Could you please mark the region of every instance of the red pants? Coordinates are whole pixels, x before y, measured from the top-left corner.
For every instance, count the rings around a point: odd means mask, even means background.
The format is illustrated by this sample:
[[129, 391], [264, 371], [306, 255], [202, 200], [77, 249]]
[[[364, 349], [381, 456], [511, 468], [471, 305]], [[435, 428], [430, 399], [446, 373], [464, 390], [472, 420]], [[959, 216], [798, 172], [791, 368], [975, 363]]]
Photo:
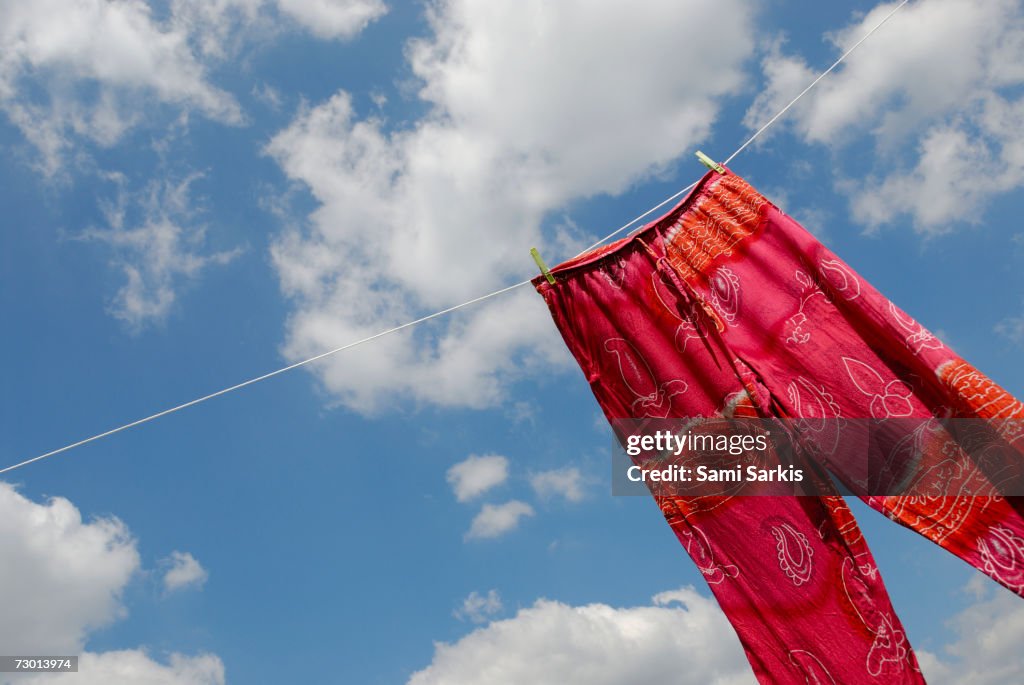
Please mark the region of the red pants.
[[[825, 422], [845, 418], [934, 417], [1024, 417], [1024, 407], [957, 356], [739, 177], [709, 173], [683, 203], [633, 237], [595, 250], [553, 269], [556, 285], [538, 277], [536, 285], [608, 419], [751, 415]], [[869, 551], [846, 504], [834, 491], [821, 497], [658, 497], [665, 518], [701, 571], [738, 634], [759, 680], [774, 683], [923, 683], [914, 656]], [[1024, 522], [1014, 501], [996, 497], [871, 497], [860, 474], [842, 464], [820, 463], [871, 506], [939, 544], [1014, 591], [1024, 592]]]

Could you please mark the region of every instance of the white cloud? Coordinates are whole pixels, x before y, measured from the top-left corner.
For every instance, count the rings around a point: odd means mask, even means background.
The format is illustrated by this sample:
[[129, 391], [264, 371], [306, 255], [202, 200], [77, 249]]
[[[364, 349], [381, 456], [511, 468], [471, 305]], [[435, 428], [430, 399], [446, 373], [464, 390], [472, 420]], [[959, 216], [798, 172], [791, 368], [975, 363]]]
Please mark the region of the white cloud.
[[189, 587], [201, 587], [207, 579], [208, 573], [193, 555], [187, 552], [173, 551], [168, 559], [163, 561], [167, 568], [163, 578], [164, 589], [169, 592]]
[[585, 496], [584, 481], [581, 471], [576, 467], [567, 467], [563, 468], [534, 473], [530, 477], [530, 485], [538, 496], [545, 499], [558, 496], [574, 503], [582, 501]]
[[285, 29], [300, 29], [323, 39], [351, 39], [371, 22], [384, 14], [387, 8], [381, 0], [172, 0], [170, 23], [195, 45], [196, 51], [208, 57], [224, 58], [237, 53], [245, 42], [266, 42]]
[[119, 184], [118, 201], [104, 205], [107, 227], [89, 230], [81, 234], [82, 239], [106, 243], [114, 253], [113, 265], [124, 273], [125, 282], [110, 305], [111, 313], [135, 332], [167, 318], [181, 288], [194, 281], [210, 266], [226, 264], [239, 254], [239, 249], [216, 252], [203, 252], [206, 228], [197, 222], [197, 213], [190, 200], [190, 187], [199, 176], [193, 175], [178, 183], [154, 181], [142, 192], [134, 195], [124, 191], [124, 177], [113, 175], [113, 179]]
[[484, 623], [504, 608], [498, 590], [491, 589], [486, 595], [482, 595], [475, 591], [471, 592], [464, 600], [459, 608], [455, 610], [454, 616], [462, 620], [468, 620], [474, 623]]
[[[1021, 0], [994, 0], [982, 4], [968, 0], [933, 0], [909, 4], [792, 110], [786, 121], [803, 140], [837, 147], [864, 143], [863, 136], [868, 134], [877, 157], [876, 175], [862, 180], [841, 180], [838, 186], [850, 196], [854, 216], [870, 228], [909, 216], [918, 232], [930, 235], [948, 232], [954, 222], [975, 222], [991, 198], [1024, 185], [1024, 100], [1016, 93], [1024, 82], [1024, 10]], [[808, 84], [815, 74], [801, 57], [784, 54], [780, 43], [773, 44], [762, 63], [767, 86], [747, 113], [747, 125], [755, 128]], [[843, 29], [828, 35], [838, 53], [848, 48], [895, 7], [894, 2], [879, 5]]]
[[268, 39], [278, 30], [274, 22], [265, 11], [268, 2], [264, 0], [171, 0], [168, 28], [188, 42], [194, 54], [209, 61], [220, 60], [237, 53], [245, 40]]
[[386, 5], [380, 0], [276, 0], [280, 11], [320, 38], [351, 38], [362, 30], [372, 21], [386, 13]]
[[[1024, 186], [1024, 155], [1018, 160], [1001, 159], [1009, 145], [1024, 144], [1023, 128], [1008, 132], [994, 143], [982, 133], [979, 137], [963, 125], [943, 126], [932, 127], [919, 143], [917, 164], [913, 169], [894, 173], [862, 183], [848, 182], [843, 184], [849, 191], [854, 216], [870, 227], [876, 227], [905, 215], [912, 216], [917, 232], [928, 235], [940, 235], [954, 230], [955, 222], [980, 223], [986, 203], [999, 194]], [[1013, 106], [1020, 111], [1020, 125], [1024, 128], [1024, 100]]]
[[283, 103], [283, 97], [279, 91], [266, 83], [263, 83], [258, 85], [254, 85], [250, 92], [250, 94], [273, 110], [276, 111], [280, 109]]
[[496, 538], [517, 528], [521, 519], [534, 515], [534, 509], [529, 505], [516, 499], [500, 505], [485, 504], [474, 518], [468, 531], [464, 537], [468, 540]]
[[536, 406], [530, 402], [524, 401], [514, 401], [506, 410], [506, 415], [514, 424], [518, 425], [524, 423], [534, 424], [536, 420]]
[[[126, 586], [139, 569], [140, 560], [135, 541], [124, 524], [115, 518], [100, 518], [86, 522], [72, 502], [58, 496], [40, 504], [21, 495], [8, 483], [0, 482], [0, 549], [4, 550], [0, 573], [0, 644], [8, 654], [81, 654], [79, 672], [73, 679], [82, 685], [151, 683], [155, 685], [223, 685], [225, 672], [218, 656], [207, 654], [191, 657], [171, 653], [165, 665], [151, 658], [141, 649], [97, 653], [84, 650], [91, 632], [105, 627], [127, 613], [121, 599]], [[18, 678], [17, 683], [67, 683], [67, 676], [55, 674]], [[15, 682], [4, 674], [0, 683]]]
[[975, 575], [964, 589], [977, 601], [952, 618], [949, 624], [956, 634], [955, 640], [944, 647], [942, 653], [937, 655], [924, 650], [917, 650], [922, 671], [931, 685], [1001, 685], [1005, 683], [1024, 682], [1024, 655], [1020, 648], [1024, 635], [1024, 602], [1018, 596], [999, 586], [979, 573]]
[[447, 470], [446, 478], [459, 502], [466, 502], [505, 482], [508, 476], [508, 458], [498, 455], [471, 455], [466, 459], [454, 465]]
[[147, 4], [138, 0], [112, 2], [105, 0], [36, 0], [29, 2], [7, 0], [0, 4], [0, 107], [42, 154], [41, 168], [47, 175], [57, 172], [70, 135], [81, 136], [101, 145], [111, 145], [138, 119], [139, 96], [149, 96], [159, 102], [196, 110], [213, 119], [230, 124], [242, 123], [242, 112], [232, 96], [208, 82], [205, 68], [190, 51], [186, 34], [156, 22]]
[[999, 335], [1003, 336], [1012, 342], [1018, 345], [1024, 345], [1024, 317], [1008, 317], [996, 325], [995, 330]]
[[44, 504], [38, 504], [24, 497], [8, 484], [0, 481], [0, 546], [5, 560], [0, 566], [0, 601], [4, 607], [0, 614], [0, 643], [8, 654], [68, 654], [81, 644], [89, 631], [109, 624], [122, 614], [121, 592], [140, 565], [135, 543], [124, 524], [112, 518], [83, 522], [79, 511], [67, 499], [55, 498]]
[[[166, 665], [155, 660], [142, 650], [120, 650], [100, 653], [85, 653], [80, 656], [78, 673], [73, 676], [73, 682], [77, 685], [225, 685], [225, 670], [222, 662], [216, 655], [206, 654], [190, 657], [175, 653], [170, 654]], [[39, 685], [52, 683], [58, 685], [69, 682], [69, 677], [63, 674], [47, 674], [16, 681], [20, 684]]]
[[454, 685], [485, 682], [491, 685], [527, 683], [569, 685], [603, 685], [664, 682], [707, 685], [744, 685], [756, 683], [735, 633], [714, 601], [689, 588], [657, 595], [650, 606], [618, 608], [599, 603], [577, 606], [542, 599], [507, 620], [496, 621], [476, 630], [454, 643], [436, 643], [432, 663], [409, 678], [408, 685]]
[[[600, 685], [605, 683], [662, 681], [729, 684], [754, 682], [734, 634], [715, 602], [688, 588], [655, 596], [651, 606], [616, 608], [601, 603], [576, 607], [543, 599], [506, 620], [494, 621], [451, 644], [437, 643], [431, 664], [410, 678], [410, 685], [526, 682]], [[62, 497], [36, 504], [5, 483], [0, 482], [0, 544], [6, 559], [0, 566], [0, 643], [11, 652], [82, 653], [77, 681], [85, 684], [222, 685], [225, 681], [223, 662], [213, 654], [190, 656], [172, 653], [161, 662], [140, 649], [94, 653], [83, 649], [89, 633], [125, 615], [121, 600], [124, 588], [140, 566], [135, 542], [123, 523], [111, 517], [85, 522], [73, 504]], [[930, 683], [979, 685], [1024, 681], [1024, 659], [1018, 647], [1024, 636], [1024, 605], [1016, 596], [977, 574], [964, 588], [976, 602], [950, 620], [956, 636], [939, 655], [917, 650], [923, 669]], [[456, 614], [475, 622], [486, 622], [503, 609], [497, 590], [483, 595], [474, 591], [465, 600]], [[63, 675], [39, 675], [18, 682], [63, 683]]]
[[[287, 230], [272, 251], [283, 289], [294, 303], [284, 352], [291, 360], [330, 348], [530, 274], [529, 246], [555, 245], [572, 225], [542, 236], [541, 221], [574, 199], [625, 190], [640, 179], [659, 173], [708, 135], [722, 99], [742, 87], [742, 64], [751, 53], [752, 3], [742, 0], [697, 0], [686, 4], [663, 0], [616, 4], [451, 0], [429, 4], [430, 36], [410, 43], [406, 52], [429, 112], [412, 125], [393, 126], [374, 115], [360, 119], [346, 91], [298, 113], [291, 125], [274, 137], [266, 149], [291, 180], [306, 185], [320, 205], [309, 217], [308, 226]], [[364, 412], [376, 411], [399, 395], [415, 402], [472, 407], [494, 406], [524, 366], [543, 366], [565, 358], [539, 296], [520, 290], [414, 334], [396, 335], [317, 365], [317, 375], [341, 403]], [[702, 26], [680, 39], [679, 26]]]
[[242, 125], [246, 119], [235, 97], [209, 80], [210, 68], [237, 54], [246, 43], [263, 44], [289, 24], [324, 39], [349, 39], [387, 10], [382, 0], [172, 0], [166, 18], [160, 18], [145, 0], [0, 0], [0, 109], [40, 153], [39, 169], [49, 177], [58, 173], [77, 140], [86, 140], [105, 148], [118, 142], [127, 130], [148, 119], [153, 105], [168, 105], [187, 113], [193, 111], [228, 125]]
[[[756, 682], [733, 630], [713, 599], [698, 594], [692, 587], [655, 595], [651, 606], [617, 608], [602, 604], [575, 606], [542, 599], [508, 619], [493, 621], [453, 643], [436, 642], [432, 663], [409, 678], [408, 685], [421, 685], [487, 682], [494, 685], [520, 682], [597, 685], [630, 682], [663, 682], [724, 685]], [[996, 685], [1024, 681], [1024, 656], [1019, 647], [1024, 637], [1024, 601], [980, 574], [975, 574], [963, 589], [975, 602], [949, 620], [955, 638], [937, 654], [921, 649], [916, 650], [923, 673], [931, 685]], [[472, 593], [473, 605], [485, 603], [488, 598]]]

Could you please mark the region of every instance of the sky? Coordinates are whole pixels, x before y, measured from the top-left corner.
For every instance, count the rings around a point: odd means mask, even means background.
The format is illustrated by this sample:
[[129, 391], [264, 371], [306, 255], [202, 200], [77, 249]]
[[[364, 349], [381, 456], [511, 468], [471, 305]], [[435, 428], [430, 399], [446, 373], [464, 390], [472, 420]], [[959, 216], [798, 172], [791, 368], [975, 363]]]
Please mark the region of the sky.
[[[0, 310], [3, 318], [0, 459], [11, 464], [534, 275], [530, 246], [554, 265], [700, 177], [697, 148], [721, 160], [894, 7], [894, 3], [718, 0], [545, 3], [531, 0], [167, 0], [0, 0]], [[614, 683], [662, 680], [728, 685], [753, 681], [734, 634], [651, 500], [610, 495], [610, 431], [535, 292], [524, 288], [9, 474], [0, 483], [0, 644], [6, 653], [82, 654], [78, 684], [218, 685], [224, 683]], [[1011, 392], [1024, 395], [1024, 227], [1024, 4], [1019, 0], [914, 0], [730, 165], [914, 317]], [[929, 682], [982, 684], [1024, 681], [1024, 604], [947, 553], [852, 502]], [[62, 683], [60, 675], [16, 682]]]

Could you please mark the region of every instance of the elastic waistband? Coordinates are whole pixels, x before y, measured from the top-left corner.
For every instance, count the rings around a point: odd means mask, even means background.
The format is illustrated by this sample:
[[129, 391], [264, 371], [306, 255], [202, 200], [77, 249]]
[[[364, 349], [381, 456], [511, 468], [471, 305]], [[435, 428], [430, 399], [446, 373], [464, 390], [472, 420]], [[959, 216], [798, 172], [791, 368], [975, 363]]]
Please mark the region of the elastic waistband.
[[[661, 217], [647, 224], [634, 235], [594, 249], [551, 268], [552, 275], [564, 277], [588, 268], [597, 268], [601, 263], [642, 242], [647, 244], [661, 243], [667, 259], [682, 277], [687, 280], [705, 275], [706, 268], [721, 255], [730, 254], [739, 243], [759, 231], [763, 225], [765, 208], [771, 204], [748, 183], [727, 169], [725, 175], [710, 170], [683, 200]], [[552, 287], [542, 274], [531, 281], [536, 288]]]

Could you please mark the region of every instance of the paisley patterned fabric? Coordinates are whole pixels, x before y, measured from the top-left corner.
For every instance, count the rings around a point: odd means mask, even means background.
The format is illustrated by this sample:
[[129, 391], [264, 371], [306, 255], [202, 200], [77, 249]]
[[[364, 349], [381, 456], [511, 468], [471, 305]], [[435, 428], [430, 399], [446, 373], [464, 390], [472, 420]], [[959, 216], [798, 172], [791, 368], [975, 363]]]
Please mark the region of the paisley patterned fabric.
[[657, 497], [657, 503], [675, 534], [698, 567], [737, 632], [757, 677], [765, 683], [923, 683], [915, 658], [862, 535], [843, 498], [830, 488], [826, 469], [872, 507], [939, 544], [1015, 592], [1024, 593], [1024, 523], [1014, 497], [869, 497], [868, 475], [853, 465], [828, 462], [817, 449], [838, 442], [844, 418], [949, 417], [1024, 418], [1024, 406], [948, 349], [936, 337], [886, 299], [819, 242], [736, 175], [711, 173], [676, 208], [632, 237], [593, 251], [553, 269], [555, 285], [539, 277], [534, 282], [608, 419], [751, 415], [794, 419], [808, 441], [800, 456], [823, 481], [823, 497]]

